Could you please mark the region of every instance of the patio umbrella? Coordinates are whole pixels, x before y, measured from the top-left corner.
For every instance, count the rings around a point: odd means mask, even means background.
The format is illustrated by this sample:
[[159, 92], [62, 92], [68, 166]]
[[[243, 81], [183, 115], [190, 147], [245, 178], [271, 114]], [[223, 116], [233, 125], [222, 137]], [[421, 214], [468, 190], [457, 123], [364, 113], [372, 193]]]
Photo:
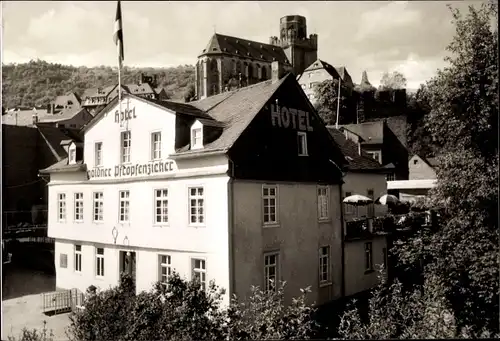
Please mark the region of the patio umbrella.
[[386, 195], [383, 195], [377, 199], [376, 199], [375, 203], [378, 204], [382, 205], [395, 204], [399, 203], [400, 201], [396, 196], [388, 194], [384, 194]]
[[343, 203], [352, 204], [350, 205], [359, 206], [364, 206], [374, 202], [373, 201], [371, 198], [357, 194], [355, 194], [344, 198]]

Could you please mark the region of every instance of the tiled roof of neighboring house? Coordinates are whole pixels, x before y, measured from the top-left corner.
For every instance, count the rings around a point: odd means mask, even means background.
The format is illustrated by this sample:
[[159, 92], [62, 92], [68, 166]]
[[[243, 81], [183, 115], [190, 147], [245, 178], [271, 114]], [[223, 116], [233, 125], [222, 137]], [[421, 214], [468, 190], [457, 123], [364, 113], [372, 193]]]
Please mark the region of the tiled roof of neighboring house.
[[152, 87], [151, 87], [149, 83], [144, 83], [140, 84], [127, 84], [123, 86], [132, 94], [137, 95], [146, 94], [150, 94], [154, 93], [154, 91]]
[[64, 107], [69, 105], [73, 106], [75, 105], [79, 106], [81, 102], [80, 98], [79, 97], [76, 93], [70, 93], [65, 95], [57, 96], [53, 103], [56, 106], [60, 106]]
[[256, 60], [260, 60], [268, 62], [277, 61], [281, 62], [285, 64], [290, 64], [282, 48], [277, 46], [272, 45], [248, 40], [230, 36], [215, 33], [211, 38], [205, 49], [204, 49], [200, 55], [221, 54], [226, 54], [243, 58], [251, 58]]
[[366, 171], [371, 170], [376, 171], [380, 171], [384, 169], [380, 164], [364, 151], [361, 151], [361, 156], [359, 153], [358, 145], [353, 141], [345, 137], [344, 133], [339, 130], [332, 127], [327, 127], [330, 133], [346, 158], [347, 164], [347, 169], [354, 171], [360, 170]]
[[394, 134], [405, 148], [407, 147], [407, 119], [406, 115], [402, 115], [398, 116], [395, 116], [386, 118], [385, 120], [389, 128]]
[[59, 113], [46, 115], [42, 118], [40, 119], [39, 117], [39, 122], [42, 123], [53, 123], [62, 121], [67, 120], [72, 118], [78, 114], [83, 111], [88, 112], [85, 108], [79, 107], [70, 107], [60, 111]]
[[362, 137], [364, 141], [363, 144], [382, 144], [384, 136], [384, 121], [375, 121], [373, 122], [366, 122], [358, 124], [350, 124], [342, 126], [358, 135]]
[[[90, 88], [85, 90], [81, 97], [83, 99], [94, 97], [103, 97], [108, 95], [116, 86], [117, 85], [113, 85], [111, 86], [94, 88]], [[101, 90], [100, 94], [99, 90]]]
[[334, 79], [338, 79], [340, 76], [335, 67], [334, 67], [328, 63], [320, 59], [319, 59], [307, 67], [304, 71], [299, 77], [299, 78], [305, 73], [311, 71], [323, 69], [327, 71]]
[[[10, 111], [2, 116], [2, 124], [22, 126], [33, 126], [33, 118], [34, 110], [18, 110], [16, 111]], [[52, 114], [48, 114], [47, 110], [37, 109], [36, 114], [37, 112], [38, 120]]]
[[86, 166], [81, 160], [76, 162], [76, 164], [68, 164], [68, 160], [67, 156], [56, 163], [44, 169], [40, 170], [40, 173], [53, 173], [61, 171], [67, 172], [68, 171], [77, 171], [86, 170]]
[[431, 157], [429, 158], [423, 159], [426, 160], [428, 164], [429, 163], [430, 166], [434, 167], [438, 165], [437, 158], [435, 157]]

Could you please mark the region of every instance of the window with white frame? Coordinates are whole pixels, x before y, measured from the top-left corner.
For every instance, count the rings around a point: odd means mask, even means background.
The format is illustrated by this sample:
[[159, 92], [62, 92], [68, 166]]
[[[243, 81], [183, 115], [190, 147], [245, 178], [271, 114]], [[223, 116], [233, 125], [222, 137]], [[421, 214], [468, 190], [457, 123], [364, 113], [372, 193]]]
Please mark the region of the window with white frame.
[[372, 250], [372, 243], [370, 242], [366, 242], [365, 245], [365, 271], [369, 271], [373, 270]]
[[276, 291], [278, 284], [279, 276], [278, 272], [279, 272], [279, 253], [274, 253], [272, 254], [268, 254], [264, 256], [264, 260], [265, 290], [268, 291]]
[[84, 205], [83, 198], [83, 193], [75, 193], [74, 196], [74, 220], [77, 221], [83, 221], [83, 203]]
[[325, 220], [329, 219], [329, 188], [326, 186], [319, 186], [317, 190], [318, 202], [318, 216], [319, 220]]
[[125, 131], [121, 132], [121, 163], [126, 163], [130, 162], [131, 142], [131, 132], [129, 131]]
[[169, 278], [170, 277], [172, 273], [171, 266], [171, 256], [169, 255], [159, 255], [159, 279], [158, 279], [161, 283], [162, 285], [167, 286]]
[[95, 167], [99, 167], [102, 166], [102, 151], [103, 153], [102, 146], [103, 146], [102, 142], [96, 142], [95, 145], [95, 151], [94, 149], [95, 155]]
[[192, 279], [195, 280], [195, 279], [199, 281], [203, 289], [206, 289], [206, 261], [202, 259], [192, 259]]
[[128, 190], [123, 190], [125, 191], [119, 191], [119, 221], [122, 222], [128, 222], [129, 220], [130, 206], [130, 194]]
[[161, 132], [153, 132], [151, 135], [151, 160], [157, 160], [161, 159]]
[[81, 272], [82, 270], [82, 246], [80, 245], [75, 245], [74, 257], [74, 268], [75, 272]]
[[263, 224], [278, 224], [277, 207], [277, 186], [273, 185], [264, 185], [262, 190], [263, 210]]
[[105, 263], [104, 262], [104, 248], [96, 248], [96, 276], [101, 277], [102, 277], [105, 275], [104, 268]]
[[[354, 205], [353, 205], [346, 203], [345, 204], [345, 213], [348, 214], [354, 214]], [[350, 192], [345, 192], [345, 198], [350, 196], [353, 194]]]
[[382, 161], [381, 162], [380, 152], [378, 151], [367, 151], [367, 154], [372, 155], [370, 156], [378, 162], [381, 163]]
[[330, 246], [324, 246], [319, 248], [319, 280], [320, 284], [325, 284], [330, 282]]
[[200, 148], [203, 146], [202, 135], [202, 128], [193, 128], [191, 131], [191, 148]]
[[168, 189], [158, 189], [156, 190], [155, 191], [155, 223], [158, 224], [167, 224], [168, 222]]
[[72, 148], [69, 151], [69, 161], [70, 165], [71, 163], [75, 163], [76, 161], [76, 149]]
[[197, 225], [201, 225], [205, 223], [204, 216], [204, 187], [193, 187], [189, 189], [189, 204], [190, 220], [190, 224]]
[[302, 89], [306, 89], [306, 84], [301, 84]]
[[103, 220], [103, 206], [104, 202], [103, 199], [103, 192], [94, 192], [93, 195], [93, 221], [96, 222], [102, 222]]
[[59, 193], [58, 196], [58, 221], [63, 222], [66, 220], [66, 194], [64, 193]]
[[308, 155], [307, 144], [307, 134], [304, 132], [297, 132], [298, 151], [298, 155], [301, 156], [306, 156]]

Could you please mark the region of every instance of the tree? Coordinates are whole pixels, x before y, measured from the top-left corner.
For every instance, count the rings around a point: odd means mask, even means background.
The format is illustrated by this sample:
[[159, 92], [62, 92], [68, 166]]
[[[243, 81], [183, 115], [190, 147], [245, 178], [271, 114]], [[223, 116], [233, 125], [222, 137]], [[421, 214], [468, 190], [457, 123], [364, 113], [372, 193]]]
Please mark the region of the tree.
[[407, 84], [407, 80], [403, 74], [397, 71], [395, 71], [391, 73], [385, 72], [382, 77], [380, 83], [379, 90], [390, 90], [405, 89]]
[[470, 325], [475, 333], [484, 328], [496, 333], [498, 329], [499, 313], [498, 259], [499, 249], [498, 208], [498, 51], [498, 30], [490, 24], [498, 20], [497, 3], [491, 2], [478, 8], [470, 6], [467, 15], [463, 16], [457, 9], [451, 9], [456, 33], [448, 48], [452, 55], [448, 59], [450, 66], [438, 72], [437, 76], [427, 83], [430, 111], [425, 120], [431, 139], [440, 149], [439, 165], [437, 169], [437, 187], [430, 192], [435, 205], [446, 205], [447, 214], [443, 217], [444, 223], [435, 231], [427, 231], [411, 241], [399, 255], [402, 262], [412, 263], [422, 252], [428, 260], [426, 271], [440, 278], [447, 298], [452, 306], [459, 326]]
[[422, 157], [433, 157], [436, 149], [433, 143], [431, 135], [425, 123], [425, 119], [430, 112], [431, 109], [429, 101], [428, 87], [422, 84], [415, 94], [409, 94], [407, 97], [407, 138], [409, 151], [413, 154], [417, 154]]
[[196, 100], [195, 86], [194, 83], [190, 83], [185, 93], [184, 94], [184, 100], [186, 103], [191, 101]]
[[89, 290], [84, 305], [84, 310], [70, 315], [71, 324], [68, 330], [68, 337], [74, 341], [122, 340], [127, 341], [172, 340], [217, 340], [234, 339], [238, 340], [249, 339], [302, 339], [309, 338], [314, 329], [315, 324], [310, 317], [314, 309], [304, 303], [308, 290], [303, 291], [301, 296], [295, 299], [290, 307], [285, 307], [283, 303], [284, 283], [279, 284], [277, 292], [265, 292], [254, 286], [248, 301], [241, 302], [234, 296], [229, 307], [222, 307], [222, 297], [224, 290], [211, 283], [205, 291], [198, 281], [185, 281], [175, 272], [170, 278], [167, 287], [157, 282], [149, 292], [142, 292], [136, 296], [130, 276], [123, 275], [119, 286], [97, 293], [94, 288]]
[[[320, 116], [327, 125], [335, 125], [337, 120], [338, 90], [338, 80], [334, 79], [332, 80], [327, 80], [318, 84], [315, 86], [314, 93], [316, 100], [315, 106]], [[350, 89], [342, 81], [341, 83], [339, 117], [339, 124], [351, 123], [353, 112], [352, 98]]]

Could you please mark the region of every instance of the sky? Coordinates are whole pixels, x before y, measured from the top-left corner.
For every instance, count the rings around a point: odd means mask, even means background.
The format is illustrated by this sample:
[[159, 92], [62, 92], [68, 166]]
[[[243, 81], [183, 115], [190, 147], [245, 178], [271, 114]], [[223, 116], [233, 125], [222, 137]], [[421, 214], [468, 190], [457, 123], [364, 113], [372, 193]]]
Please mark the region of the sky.
[[[455, 32], [448, 4], [465, 11], [470, 4], [478, 4], [479, 1], [308, 1], [285, 2], [279, 1], [254, 2], [212, 1], [208, 2], [156, 1], [122, 1], [125, 66], [168, 67], [196, 63], [197, 57], [205, 47], [214, 32], [267, 43], [270, 36], [279, 36], [279, 19], [287, 15], [303, 15], [307, 21], [307, 34], [318, 33], [318, 58], [336, 66], [345, 66], [355, 83], [360, 81], [362, 72], [366, 70], [371, 83], [377, 87], [384, 72], [400, 71], [406, 76], [408, 89], [416, 89], [436, 74], [436, 70], [445, 66], [446, 47], [451, 40]], [[117, 1], [2, 1], [2, 63], [21, 63], [37, 59], [77, 66], [117, 65], [117, 51], [112, 39]]]

